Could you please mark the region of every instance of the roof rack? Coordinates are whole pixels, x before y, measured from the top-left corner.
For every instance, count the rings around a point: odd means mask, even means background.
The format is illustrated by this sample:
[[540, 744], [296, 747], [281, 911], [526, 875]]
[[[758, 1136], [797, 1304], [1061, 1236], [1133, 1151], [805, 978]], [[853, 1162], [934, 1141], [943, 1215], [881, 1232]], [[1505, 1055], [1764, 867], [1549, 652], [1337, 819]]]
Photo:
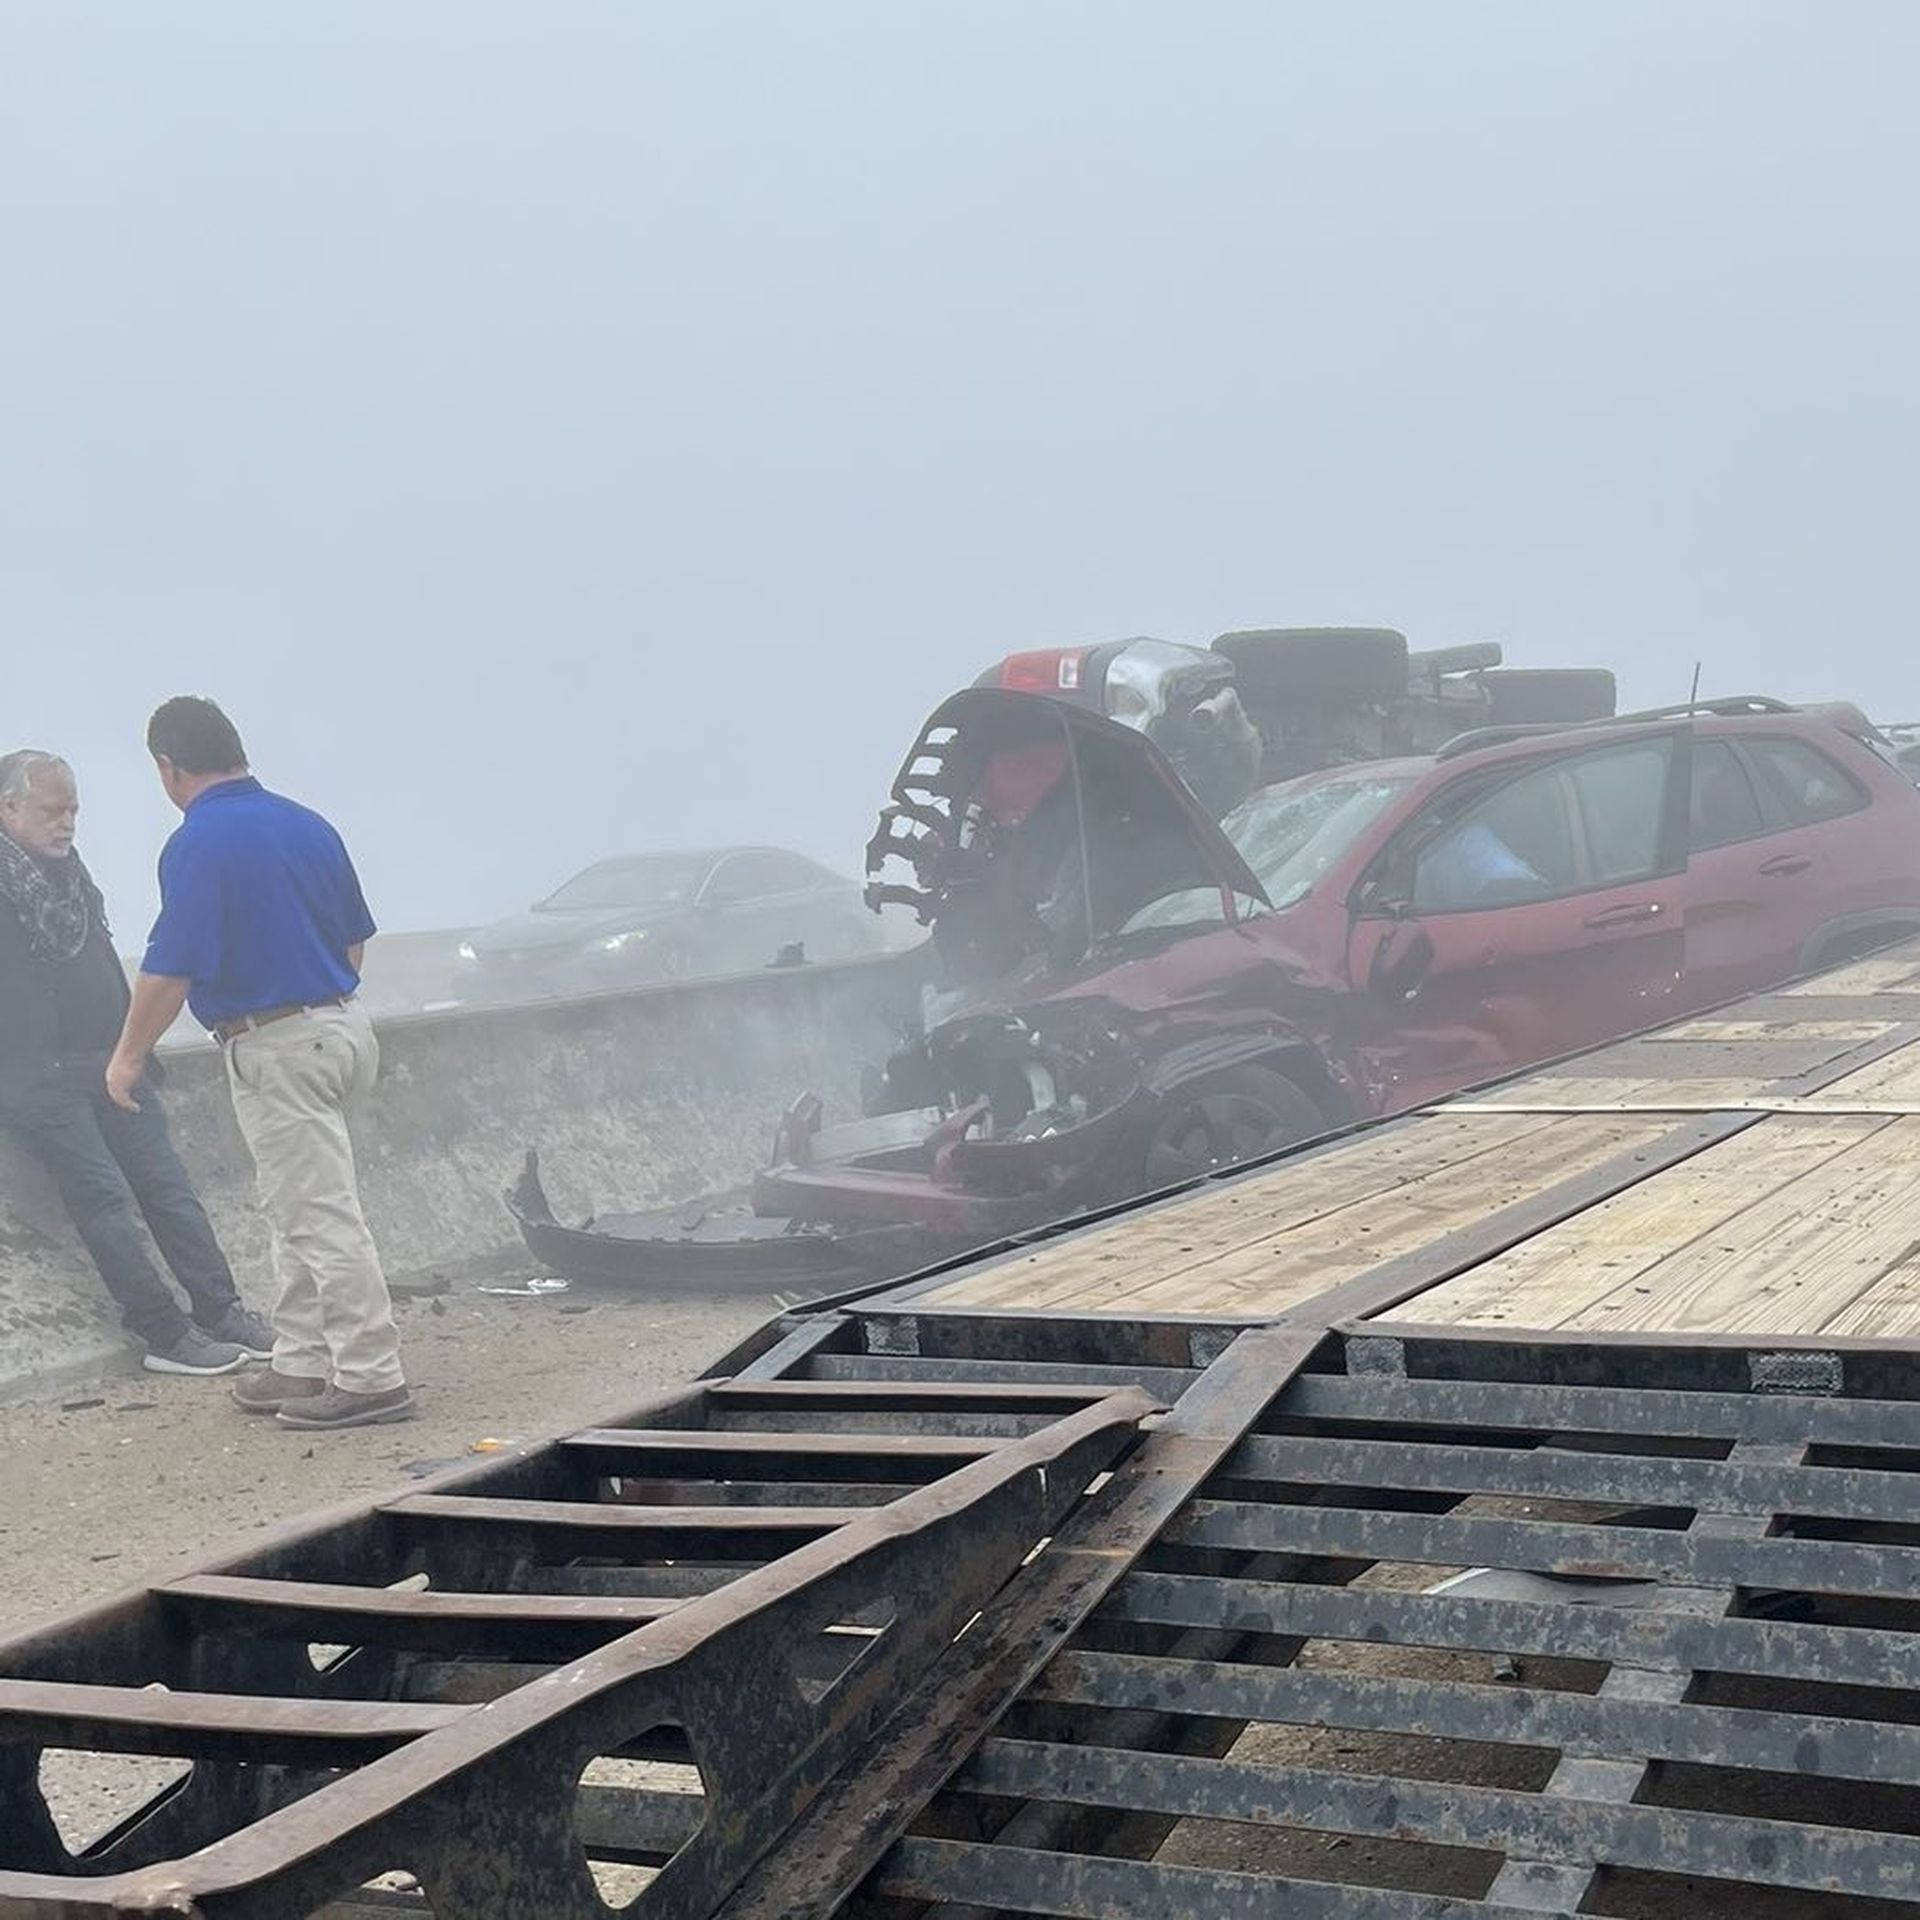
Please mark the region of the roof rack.
[[1721, 717], [1735, 717], [1746, 714], [1773, 714], [1797, 711], [1797, 705], [1772, 696], [1749, 694], [1686, 702], [1614, 716], [1616, 722], [1638, 721], [1690, 716], [1698, 712]]
[[1487, 726], [1468, 730], [1452, 737], [1434, 751], [1435, 760], [1447, 760], [1470, 752], [1520, 739], [1556, 735], [1607, 722], [1582, 722], [1578, 723], [1539, 723]]
[[1785, 713], [1798, 711], [1794, 704], [1766, 695], [1738, 695], [1634, 711], [1587, 721], [1496, 725], [1472, 729], [1451, 738], [1435, 751], [1435, 760], [1447, 760], [1475, 751], [1516, 740], [1703, 715], [1726, 717]]

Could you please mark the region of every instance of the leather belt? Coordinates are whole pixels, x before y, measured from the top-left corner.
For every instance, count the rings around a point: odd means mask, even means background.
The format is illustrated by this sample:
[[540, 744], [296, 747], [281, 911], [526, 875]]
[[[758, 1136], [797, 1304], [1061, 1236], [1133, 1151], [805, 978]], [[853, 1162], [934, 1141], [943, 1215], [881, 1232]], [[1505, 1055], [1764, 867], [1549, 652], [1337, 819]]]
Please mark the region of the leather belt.
[[215, 1040], [226, 1045], [247, 1032], [318, 1009], [346, 1006], [349, 1002], [343, 995], [317, 1002], [295, 1004], [265, 1010], [216, 1025], [212, 1030]]

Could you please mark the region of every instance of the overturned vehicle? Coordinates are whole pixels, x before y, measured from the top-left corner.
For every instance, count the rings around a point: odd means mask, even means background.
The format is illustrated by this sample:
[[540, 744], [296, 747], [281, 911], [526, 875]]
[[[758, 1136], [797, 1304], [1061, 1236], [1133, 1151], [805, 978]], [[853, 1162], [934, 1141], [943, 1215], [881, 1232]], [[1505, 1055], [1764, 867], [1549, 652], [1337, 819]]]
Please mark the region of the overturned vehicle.
[[866, 1117], [829, 1127], [815, 1098], [800, 1099], [779, 1124], [773, 1162], [748, 1195], [722, 1194], [686, 1207], [563, 1225], [554, 1218], [531, 1159], [509, 1198], [531, 1250], [559, 1270], [589, 1278], [754, 1286], [840, 1282], [903, 1267], [1183, 1181], [1300, 1141], [1348, 1118], [1356, 1105], [1319, 1041], [1281, 1017], [1268, 983], [1272, 957], [1248, 948], [1243, 991], [1223, 990], [1216, 965], [1183, 967], [1179, 949], [1197, 929], [1232, 930], [1271, 903], [1247, 861], [1146, 735], [1075, 706], [988, 688], [957, 693], [929, 719], [902, 770], [868, 855], [871, 905], [909, 905], [929, 927], [936, 973], [923, 1032], [867, 1074]]
[[1617, 707], [1616, 676], [1605, 668], [1512, 668], [1495, 642], [1414, 651], [1398, 630], [1369, 627], [1251, 629], [1222, 635], [1204, 647], [1149, 638], [1010, 654], [975, 684], [1033, 694], [1094, 712], [1146, 734], [1217, 818], [1262, 787], [1333, 767], [1432, 752], [1463, 733], [1482, 728], [1577, 725], [1613, 717]]

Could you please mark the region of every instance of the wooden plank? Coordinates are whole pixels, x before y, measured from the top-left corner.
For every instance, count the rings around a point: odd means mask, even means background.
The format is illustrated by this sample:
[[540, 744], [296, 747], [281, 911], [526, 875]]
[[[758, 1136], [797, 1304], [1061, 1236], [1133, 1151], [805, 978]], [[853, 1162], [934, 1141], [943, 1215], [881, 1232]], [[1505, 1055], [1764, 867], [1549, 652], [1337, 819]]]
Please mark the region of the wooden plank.
[[1745, 1097], [1704, 1102], [1660, 1099], [1612, 1102], [1603, 1105], [1561, 1104], [1547, 1100], [1509, 1101], [1496, 1108], [1464, 1103], [1454, 1110], [1470, 1113], [1522, 1113], [1545, 1117], [1638, 1115], [1676, 1119], [1691, 1115], [1791, 1115], [1824, 1114], [1890, 1118], [1920, 1116], [1920, 1099], [1884, 1100], [1857, 1098], [1838, 1100], [1809, 1095]]
[[[1892, 1117], [1920, 1114], [1920, 1042], [1910, 1039], [1836, 1078], [1804, 1084], [1819, 1066], [1765, 1079], [1759, 1067], [1751, 1080], [1742, 1075], [1542, 1075], [1449, 1103], [1443, 1111], [1465, 1114], [1600, 1112], [1801, 1112], [1877, 1114]], [[1854, 1045], [1869, 1045], [1900, 1028], [1876, 1023], [1874, 1035]], [[1657, 1036], [1631, 1044], [1645, 1052]]]
[[[1852, 1247], [1857, 1259], [1875, 1259], [1881, 1263], [1871, 1282], [1826, 1321], [1820, 1331], [1827, 1336], [1902, 1339], [1920, 1336], [1920, 1186], [1903, 1203], [1898, 1202], [1869, 1227], [1875, 1238]], [[1910, 1143], [1920, 1131], [1920, 1120], [1898, 1123]]]
[[1911, 1037], [1911, 1024], [1892, 1019], [1870, 1022], [1801, 1022], [1754, 1037], [1717, 1039], [1704, 1037], [1697, 1028], [1661, 1029], [1614, 1043], [1597, 1052], [1547, 1068], [1517, 1083], [1549, 1094], [1564, 1079], [1602, 1078], [1655, 1081], [1663, 1086], [1679, 1079], [1742, 1080], [1752, 1077], [1764, 1083], [1762, 1091], [1791, 1092], [1803, 1085], [1820, 1083]]
[[1920, 1236], [1880, 1274], [1875, 1281], [1820, 1329], [1826, 1337], [1909, 1339], [1920, 1337]]
[[921, 1298], [918, 1304], [1041, 1307], [1073, 1302], [1095, 1295], [1107, 1280], [1127, 1287], [1137, 1277], [1167, 1276], [1221, 1253], [1252, 1245], [1445, 1168], [1515, 1144], [1544, 1124], [1528, 1116], [1424, 1117], [1377, 1135], [1366, 1135], [1302, 1162], [1283, 1162], [1268, 1171], [1164, 1205], [1013, 1261], [997, 1263]]
[[1191, 1311], [1197, 1297], [1191, 1288], [1203, 1284], [1216, 1312], [1274, 1312], [1391, 1261], [1415, 1253], [1448, 1235], [1660, 1137], [1667, 1130], [1661, 1121], [1607, 1118], [1561, 1120], [1511, 1149], [1462, 1167], [1445, 1168], [1371, 1206], [1331, 1217], [1279, 1246], [1256, 1247], [1206, 1263], [1174, 1282], [1130, 1295], [1119, 1305], [1154, 1311]]
[[1568, 1328], [1673, 1332], [1817, 1333], [1912, 1249], [1920, 1230], [1920, 1119], [1894, 1120], [1851, 1150], [1761, 1196], [1718, 1231], [1682, 1248], [1629, 1287], [1570, 1317]]
[[1647, 1045], [1692, 1041], [1739, 1043], [1782, 1041], [1795, 1043], [1816, 1040], [1844, 1040], [1852, 1043], [1874, 1039], [1892, 1031], [1897, 1022], [1877, 1019], [1833, 1020], [1710, 1017], [1685, 1022], [1642, 1036]]
[[1333, 1209], [1223, 1253], [1210, 1254], [1169, 1271], [1148, 1268], [1087, 1285], [1055, 1302], [1081, 1313], [1200, 1313], [1263, 1316], [1280, 1312], [1362, 1272], [1418, 1250], [1516, 1201], [1586, 1171], [1666, 1131], [1659, 1121], [1610, 1119], [1557, 1121], [1515, 1137], [1503, 1148], [1444, 1165], [1365, 1201]]
[[1473, 1097], [1449, 1103], [1439, 1111], [1475, 1114], [1596, 1112], [1671, 1112], [1737, 1110], [1742, 1102], [1764, 1097], [1771, 1080], [1763, 1070], [1750, 1075], [1658, 1078], [1646, 1076], [1538, 1076], [1496, 1088]]
[[1651, 1270], [1702, 1234], [1711, 1234], [1752, 1204], [1757, 1194], [1825, 1165], [1891, 1123], [1875, 1119], [1798, 1117], [1764, 1122], [1722, 1142], [1392, 1310], [1395, 1321], [1437, 1325], [1507, 1326], [1540, 1330], [1557, 1328], [1600, 1299], [1642, 1283]]
[[1805, 1096], [1810, 1105], [1847, 1105], [1862, 1101], [1920, 1103], [1920, 1044], [1909, 1044]]
[[1818, 994], [1822, 996], [1907, 994], [1920, 995], [1920, 955], [1910, 945], [1893, 954], [1868, 959], [1812, 977], [1780, 991], [1788, 995]]

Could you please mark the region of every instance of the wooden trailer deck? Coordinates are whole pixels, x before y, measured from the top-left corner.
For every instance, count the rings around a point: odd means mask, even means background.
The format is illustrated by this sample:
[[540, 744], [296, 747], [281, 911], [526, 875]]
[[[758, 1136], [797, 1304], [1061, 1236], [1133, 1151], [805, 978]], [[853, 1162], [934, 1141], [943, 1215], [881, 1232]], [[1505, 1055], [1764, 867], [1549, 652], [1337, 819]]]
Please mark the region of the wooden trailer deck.
[[946, 1310], [1253, 1319], [1300, 1315], [1338, 1290], [1348, 1317], [1374, 1312], [1416, 1325], [1706, 1336], [1722, 1334], [1913, 1338], [1920, 1321], [1920, 945], [1546, 1069], [942, 1281], [901, 1290], [917, 1314]]

